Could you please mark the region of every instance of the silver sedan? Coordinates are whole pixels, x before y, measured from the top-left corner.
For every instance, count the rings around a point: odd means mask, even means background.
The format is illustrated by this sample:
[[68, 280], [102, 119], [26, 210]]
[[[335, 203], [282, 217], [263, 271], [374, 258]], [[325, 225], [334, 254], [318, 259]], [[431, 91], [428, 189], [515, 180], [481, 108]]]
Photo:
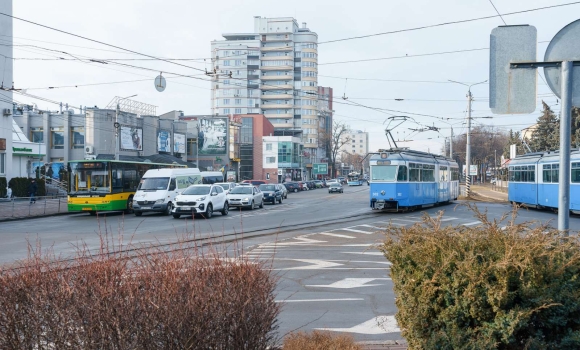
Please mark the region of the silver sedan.
[[237, 186], [229, 192], [227, 196], [230, 207], [237, 207], [253, 209], [257, 206], [261, 208], [265, 207], [264, 206], [263, 199], [263, 193], [257, 188], [253, 186]]

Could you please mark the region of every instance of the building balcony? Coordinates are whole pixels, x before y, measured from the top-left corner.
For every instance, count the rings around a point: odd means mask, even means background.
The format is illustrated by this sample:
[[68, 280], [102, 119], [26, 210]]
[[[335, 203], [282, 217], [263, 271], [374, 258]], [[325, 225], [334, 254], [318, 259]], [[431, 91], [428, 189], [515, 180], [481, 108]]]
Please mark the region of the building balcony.
[[292, 122], [288, 123], [273, 123], [271, 124], [275, 127], [273, 128], [285, 128], [290, 129], [294, 127], [292, 123]]
[[265, 71], [276, 71], [278, 70], [291, 71], [295, 68], [294, 67], [293, 65], [283, 65], [281, 66], [262, 66], [261, 65], [260, 70]]
[[293, 50], [293, 46], [280, 46], [278, 47], [262, 47], [259, 49], [263, 52], [272, 52], [287, 51], [291, 51]]
[[264, 75], [260, 76], [260, 79], [263, 81], [282, 80], [284, 81], [289, 80], [293, 80], [294, 78], [293, 74], [289, 74], [287, 75]]
[[264, 100], [281, 99], [292, 99], [294, 98], [292, 94], [264, 94], [259, 97]]
[[266, 83], [266, 84], [259, 85], [262, 90], [278, 90], [282, 89], [286, 90], [289, 89], [293, 89], [293, 85], [292, 84], [282, 85], [270, 85]]
[[283, 34], [279, 35], [273, 36], [267, 34], [265, 38], [262, 38], [262, 41], [271, 42], [289, 42], [293, 40], [292, 37], [292, 35], [287, 34]]
[[[264, 116], [267, 118], [273, 118], [288, 119], [292, 120], [293, 116], [294, 115], [290, 113], [284, 114], [268, 114], [267, 111], [264, 111]], [[293, 124], [291, 123], [287, 123], [288, 125], [288, 127], [293, 127]]]
[[263, 109], [289, 109], [294, 108], [294, 105], [292, 104], [275, 104], [271, 103], [269, 104], [262, 104], [261, 107]]

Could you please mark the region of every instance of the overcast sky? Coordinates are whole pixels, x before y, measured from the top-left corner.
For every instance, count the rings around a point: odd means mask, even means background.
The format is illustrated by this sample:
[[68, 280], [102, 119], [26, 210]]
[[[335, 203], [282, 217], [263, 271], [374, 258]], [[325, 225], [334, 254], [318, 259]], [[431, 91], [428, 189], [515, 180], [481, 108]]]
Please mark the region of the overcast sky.
[[[356, 129], [370, 132], [370, 151], [389, 147], [384, 130], [391, 115], [411, 115], [419, 125], [410, 120], [395, 128], [392, 133], [399, 145], [436, 153], [441, 151], [444, 138], [450, 135], [449, 125], [454, 124], [454, 134], [465, 133], [466, 87], [446, 81], [451, 80], [472, 83], [488, 80], [489, 72], [489, 36], [492, 29], [504, 23], [499, 17], [352, 40], [324, 43], [332, 40], [478, 18], [497, 14], [489, 0], [342, 1], [316, 0], [273, 1], [261, 0], [232, 1], [228, 0], [205, 2], [181, 0], [104, 0], [96, 1], [60, 0], [18, 0], [13, 2], [14, 16], [137, 52], [164, 58], [197, 59], [177, 63], [201, 69], [209, 68], [210, 41], [222, 39], [221, 33], [253, 32], [253, 17], [294, 17], [300, 23], [304, 22], [319, 36], [319, 85], [333, 87], [335, 97], [335, 119]], [[173, 110], [182, 110], [186, 114], [210, 114], [210, 83], [201, 71], [160, 61], [136, 60], [116, 62], [152, 69], [153, 71], [118, 65], [75, 61], [69, 59], [140, 59], [144, 57], [14, 19], [14, 85], [30, 94], [75, 106], [98, 106], [103, 108], [116, 96], [138, 95], [135, 100], [157, 106], [158, 115]], [[561, 28], [580, 17], [580, 4], [502, 17], [508, 25], [527, 24], [536, 26], [538, 33], [538, 60], [542, 59], [548, 43]], [[473, 124], [491, 124], [506, 130], [520, 130], [534, 123], [540, 110], [531, 115], [493, 115], [493, 119], [478, 119], [492, 115], [488, 106], [488, 84], [473, 86]], [[501, 14], [567, 3], [572, 0], [492, 0]], [[543, 98], [558, 113], [560, 104], [540, 78], [538, 106]], [[58, 110], [58, 106], [49, 102], [13, 94], [17, 102], [36, 103], [40, 109]], [[153, 80], [160, 70], [167, 79], [167, 89], [162, 93], [155, 91]], [[422, 125], [442, 127], [440, 132], [415, 133], [408, 128], [418, 129]], [[354, 104], [400, 111], [385, 113], [359, 106], [346, 105]], [[334, 64], [330, 63], [376, 58], [390, 59]], [[171, 73], [193, 76], [193, 78], [177, 77]], [[463, 50], [471, 51], [447, 54], [438, 53]]]

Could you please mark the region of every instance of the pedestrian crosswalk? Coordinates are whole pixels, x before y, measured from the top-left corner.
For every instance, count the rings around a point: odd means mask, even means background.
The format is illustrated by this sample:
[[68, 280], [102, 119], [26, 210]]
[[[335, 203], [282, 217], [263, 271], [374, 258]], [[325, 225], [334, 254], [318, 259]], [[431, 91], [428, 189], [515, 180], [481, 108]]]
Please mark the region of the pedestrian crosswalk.
[[231, 208], [228, 216], [223, 218], [226, 220], [238, 220], [241, 218], [247, 218], [251, 217], [267, 215], [276, 213], [283, 212], [297, 208], [299, 205], [295, 203], [289, 203], [287, 204], [283, 203], [276, 205], [265, 205], [265, 208], [251, 210], [245, 209]]

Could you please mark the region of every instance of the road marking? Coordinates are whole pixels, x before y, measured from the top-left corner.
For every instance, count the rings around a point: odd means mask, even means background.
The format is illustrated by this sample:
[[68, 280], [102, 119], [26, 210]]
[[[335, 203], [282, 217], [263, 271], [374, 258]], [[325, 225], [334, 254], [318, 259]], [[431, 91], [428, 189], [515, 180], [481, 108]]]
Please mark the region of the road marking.
[[348, 289], [361, 287], [380, 286], [385, 284], [365, 284], [377, 280], [392, 280], [389, 278], [345, 278], [345, 279], [332, 283], [328, 285], [305, 285], [305, 287], [329, 288], [344, 289]]
[[362, 252], [342, 252], [340, 253], [351, 254], [360, 254], [371, 255], [381, 256], [385, 255], [381, 252], [373, 251], [366, 251]]
[[380, 227], [364, 224], [362, 224], [357, 226], [361, 226], [371, 228], [382, 230], [386, 228], [384, 227]]
[[345, 231], [361, 233], [366, 234], [373, 234], [373, 232], [371, 232], [360, 230], [348, 228], [342, 228], [338, 230], [345, 230]]
[[459, 218], [453, 217], [449, 217], [445, 218], [445, 217], [440, 220], [442, 222], [457, 220]]
[[332, 331], [337, 332], [343, 332], [363, 334], [370, 334], [372, 335], [390, 333], [396, 333], [401, 332], [397, 324], [394, 316], [379, 316], [370, 320], [349, 328], [314, 328], [320, 330]]
[[332, 267], [342, 266], [343, 264], [322, 260], [312, 259], [275, 259], [278, 260], [288, 260], [308, 263], [310, 265], [285, 268], [275, 269], [276, 270], [301, 270], [320, 269], [324, 269]]
[[481, 224], [481, 221], [475, 221], [473, 222], [462, 224], [464, 226], [470, 226], [474, 225]]
[[323, 233], [318, 233], [318, 234], [330, 236], [342, 238], [354, 239], [356, 237], [351, 236], [338, 234], [326, 232], [321, 232]]
[[411, 220], [400, 218], [394, 218], [390, 220], [404, 221], [405, 222], [418, 223], [422, 221], [420, 220]]
[[365, 299], [363, 298], [342, 298], [338, 299], [312, 299], [292, 300], [275, 300], [276, 303], [281, 303], [300, 302], [316, 302], [335, 301], [361, 301]]

